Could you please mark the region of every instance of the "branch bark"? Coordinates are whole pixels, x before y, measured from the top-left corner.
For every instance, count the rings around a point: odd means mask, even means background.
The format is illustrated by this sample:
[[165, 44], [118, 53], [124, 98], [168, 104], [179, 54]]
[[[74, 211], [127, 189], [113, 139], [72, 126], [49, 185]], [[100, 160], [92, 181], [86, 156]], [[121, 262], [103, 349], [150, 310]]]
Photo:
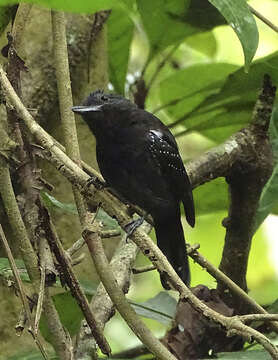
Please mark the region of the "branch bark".
[[[52, 11], [52, 27], [56, 75], [60, 108], [60, 112], [64, 138], [66, 150], [66, 152], [72, 160], [76, 162], [80, 167], [81, 165], [80, 155], [74, 115], [71, 110], [73, 103], [71, 89], [71, 82], [69, 68], [66, 34], [66, 23], [64, 13], [60, 11]], [[81, 225], [84, 225], [86, 217], [86, 207], [82, 197], [77, 188], [73, 185], [73, 193], [78, 212]]]
[[145, 325], [142, 321], [136, 314], [134, 310], [126, 299], [123, 292], [119, 286], [105, 255], [99, 234], [99, 230], [95, 227], [87, 228], [83, 233], [86, 242], [100, 278], [105, 288], [114, 304], [128, 325], [136, 335], [157, 358], [163, 360], [174, 360], [175, 358], [157, 338], [152, 333]]
[[[225, 243], [219, 268], [224, 273], [244, 290], [247, 291], [246, 275], [250, 248], [252, 239], [255, 229], [255, 217], [260, 198], [261, 193], [264, 186], [271, 175], [273, 168], [272, 150], [268, 134], [268, 129], [272, 111], [276, 88], [272, 86], [269, 76], [265, 76], [262, 89], [255, 106], [251, 123], [248, 128], [240, 131], [245, 137], [245, 143], [242, 144], [241, 153], [231, 167], [226, 179], [229, 185], [230, 197], [230, 206], [228, 214], [228, 218], [223, 221], [223, 224], [226, 229]], [[227, 288], [220, 282], [218, 289], [229, 306], [237, 309], [238, 313], [244, 313], [246, 309], [243, 303], [232, 296]]]
[[[111, 270], [117, 280], [118, 285], [122, 289], [124, 293], [127, 293], [129, 288], [130, 282], [131, 272], [130, 270], [136, 258], [138, 251], [138, 247], [132, 242], [126, 242], [126, 236], [123, 237], [113, 257], [110, 262]], [[97, 291], [90, 304], [90, 308], [97, 317], [100, 325], [104, 328], [105, 325], [114, 314], [114, 304], [102, 284], [99, 284]], [[91, 334], [88, 330], [88, 326], [84, 320], [81, 326], [81, 330], [77, 341], [75, 353], [75, 359], [81, 360], [90, 355], [95, 347], [95, 342]], [[145, 231], [148, 232], [150, 228], [148, 224], [143, 225]]]

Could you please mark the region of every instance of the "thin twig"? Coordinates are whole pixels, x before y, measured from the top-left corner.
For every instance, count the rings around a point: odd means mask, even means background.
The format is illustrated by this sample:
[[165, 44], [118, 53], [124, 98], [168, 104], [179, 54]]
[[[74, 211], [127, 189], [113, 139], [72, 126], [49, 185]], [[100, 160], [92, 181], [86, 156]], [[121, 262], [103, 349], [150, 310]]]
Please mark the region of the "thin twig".
[[132, 268], [133, 275], [134, 274], [139, 274], [151, 271], [156, 270], [156, 267], [152, 265], [146, 265], [148, 266], [144, 266], [139, 268]]
[[26, 315], [29, 323], [30, 331], [33, 337], [35, 342], [39, 349], [43, 357], [47, 360], [49, 358], [48, 357], [40, 340], [37, 336], [37, 334], [35, 331], [31, 313], [28, 300], [17, 268], [15, 261], [10, 248], [7, 240], [3, 231], [2, 225], [0, 223], [0, 237], [1, 239], [9, 260], [10, 265], [18, 287], [21, 300], [23, 304]]
[[273, 30], [276, 32], [278, 32], [278, 27], [274, 24], [268, 19], [265, 16], [258, 12], [258, 11], [248, 4], [248, 6], [251, 12], [258, 18]]
[[71, 247], [66, 250], [67, 254], [71, 257], [84, 246], [85, 242], [83, 238], [81, 238], [79, 239], [73, 243]]
[[20, 336], [25, 328], [26, 323], [27, 319], [26, 313], [24, 309], [24, 307], [23, 306], [20, 312], [18, 321], [16, 325], [15, 326], [16, 333], [19, 337]]
[[79, 255], [79, 256], [72, 259], [71, 258], [72, 265], [73, 267], [79, 264], [85, 259], [86, 255], [83, 253]]
[[[109, 358], [112, 359], [133, 359], [143, 355], [145, 355], [149, 353], [149, 351], [146, 347], [145, 345], [141, 344], [132, 348], [115, 353]], [[145, 357], [144, 358], [145, 360]]]
[[39, 278], [38, 263], [37, 258], [31, 244], [17, 204], [16, 198], [13, 190], [12, 183], [9, 170], [5, 160], [3, 160], [0, 155], [0, 192], [1, 196], [8, 219], [16, 239], [18, 243], [18, 246], [21, 251], [23, 260], [25, 264], [27, 271], [35, 291], [39, 286], [40, 276]]
[[[7, 163], [0, 155], [0, 193], [8, 219], [14, 234], [24, 262], [35, 293], [39, 293], [40, 283], [40, 275], [38, 269], [38, 260], [30, 241], [24, 224], [19, 210], [13, 189], [10, 175]], [[68, 339], [63, 335], [65, 331], [60, 321], [55, 307], [49, 295], [44, 303], [44, 307], [48, 325], [56, 335], [54, 339], [53, 345], [57, 353], [62, 359], [70, 359], [70, 346], [68, 346]], [[3, 117], [0, 123], [2, 126]]]
[[[227, 286], [232, 293], [236, 296], [240, 298], [251, 310], [263, 315], [269, 315], [269, 313], [253, 299], [242, 289], [221, 271], [214, 266], [195, 249], [191, 249], [191, 247], [187, 245], [187, 250], [190, 257], [203, 268], [219, 282], [221, 282]], [[273, 322], [271, 325], [274, 331], [278, 333], [278, 322]]]
[[[41, 204], [40, 193], [41, 187], [35, 159], [31, 151], [29, 135], [25, 128], [24, 124], [15, 116], [15, 112], [7, 109], [8, 119], [12, 128], [15, 128], [16, 142], [20, 145], [18, 154], [22, 164], [18, 173], [24, 197], [24, 205], [22, 215], [17, 211], [16, 200], [13, 199], [14, 194], [7, 199], [7, 204], [6, 211], [9, 215], [11, 204], [14, 211], [9, 218], [13, 230], [16, 231], [16, 237], [21, 249], [23, 259], [36, 294], [40, 292], [40, 278], [37, 254], [33, 249], [30, 240], [31, 238], [33, 244], [41, 246], [45, 239], [44, 235], [43, 222], [39, 215], [39, 211]], [[12, 47], [9, 52], [9, 62], [8, 67], [13, 83], [19, 94], [21, 93], [20, 74], [20, 68], [17, 61], [24, 62], [16, 56], [16, 51], [20, 53], [24, 50], [21, 45], [23, 37], [24, 31], [31, 8], [29, 4], [20, 4], [17, 10], [15, 21], [12, 30]], [[48, 293], [46, 294], [40, 293], [44, 298], [43, 304], [46, 320], [52, 336], [54, 333], [52, 344], [58, 356], [66, 360], [71, 359], [71, 342], [66, 336], [66, 332], [60, 320], [51, 298]], [[44, 258], [47, 280], [55, 278], [55, 271], [51, 255]], [[5, 178], [6, 184], [5, 197], [7, 191], [12, 195], [13, 191], [6, 174]], [[25, 224], [22, 225], [22, 218], [24, 218]], [[39, 306], [37, 314], [41, 311]], [[28, 229], [28, 234], [25, 230]]]
[[111, 351], [108, 343], [106, 339], [103, 334], [100, 324], [96, 321], [95, 317], [90, 308], [88, 301], [80, 284], [74, 273], [70, 260], [67, 253], [63, 248], [62, 244], [57, 236], [52, 223], [50, 221], [49, 226], [49, 236], [48, 238], [49, 244], [53, 251], [58, 261], [61, 265], [63, 270], [63, 274], [67, 285], [70, 289], [72, 294], [78, 303], [91, 330], [95, 338], [97, 343], [101, 350], [104, 354], [109, 355]]
[[265, 313], [267, 314], [253, 314], [241, 315], [237, 317], [241, 320], [240, 321], [244, 322], [257, 321], [262, 321], [266, 322], [270, 321], [273, 322], [273, 321], [277, 322], [278, 320], [278, 314], [271, 314]]
[[121, 235], [121, 230], [119, 229], [111, 229], [109, 230], [102, 230], [100, 233], [101, 238], [104, 239], [110, 238], [112, 237], [116, 237]]
[[38, 299], [37, 303], [35, 319], [34, 328], [34, 332], [36, 336], [38, 332], [40, 320], [43, 308], [44, 295], [45, 291], [45, 273], [46, 271], [45, 264], [44, 261], [41, 265], [40, 269], [41, 277], [40, 287]]

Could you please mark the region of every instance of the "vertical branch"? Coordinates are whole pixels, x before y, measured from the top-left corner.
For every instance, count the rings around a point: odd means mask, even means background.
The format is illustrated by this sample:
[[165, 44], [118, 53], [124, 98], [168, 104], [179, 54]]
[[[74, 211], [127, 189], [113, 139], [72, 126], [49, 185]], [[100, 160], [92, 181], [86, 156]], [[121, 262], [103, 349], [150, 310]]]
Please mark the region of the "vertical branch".
[[[8, 166], [5, 160], [0, 156], [0, 193], [8, 219], [14, 234], [29, 276], [34, 286], [34, 289], [39, 289], [40, 277], [38, 269], [38, 261], [35, 253], [28, 237], [17, 203], [15, 195], [13, 189]], [[1, 127], [1, 121], [0, 124]]]
[[[6, 213], [20, 251], [29, 276], [31, 280], [34, 292], [38, 293], [40, 286], [40, 276], [39, 272], [38, 259], [29, 239], [26, 229], [19, 210], [13, 189], [8, 166], [5, 160], [0, 155], [0, 193]], [[46, 287], [46, 291], [44, 303], [44, 309], [48, 325], [50, 330], [56, 330], [56, 336], [52, 339], [54, 340], [52, 344], [60, 358], [66, 360], [71, 359], [71, 349], [68, 345], [68, 341], [66, 337], [65, 331], [61, 323], [56, 309]], [[4, 123], [0, 121], [0, 126]], [[0, 149], [2, 145], [0, 141]]]
[[[66, 152], [72, 160], [76, 162], [81, 167], [79, 148], [74, 115], [71, 109], [73, 105], [71, 87], [70, 73], [69, 70], [68, 55], [66, 37], [66, 24], [64, 12], [52, 11], [52, 27], [54, 43], [54, 55], [59, 99], [61, 119], [63, 129]], [[85, 204], [82, 197], [77, 188], [73, 186], [73, 192], [79, 215], [81, 225], [85, 222], [86, 212]]]
[[[233, 165], [230, 170], [230, 174], [226, 177], [229, 187], [231, 200], [228, 217], [223, 223], [226, 228], [225, 244], [219, 269], [244, 290], [247, 291], [246, 276], [249, 254], [252, 238], [254, 233], [255, 217], [262, 189], [271, 175], [273, 167], [273, 163], [271, 146], [268, 135], [268, 129], [272, 111], [276, 88], [272, 86], [269, 76], [265, 76], [262, 89], [255, 106], [250, 127], [252, 137], [249, 138], [242, 150], [242, 154]], [[229, 305], [234, 308], [241, 314], [244, 310], [244, 305], [235, 299], [224, 284], [219, 283], [218, 288], [222, 293]]]
[[[24, 224], [21, 217], [9, 177], [7, 164], [2, 163], [6, 170], [3, 174], [3, 180], [8, 186], [1, 193], [4, 198], [6, 196], [6, 192], [10, 191], [9, 198], [6, 199], [6, 209], [13, 231], [16, 231], [17, 237], [20, 242], [20, 248], [24, 249], [23, 254], [23, 259], [34, 286], [34, 290], [39, 296], [40, 302], [37, 311], [37, 316], [41, 311], [41, 306], [43, 306], [48, 324], [54, 325], [59, 330], [52, 344], [58, 355], [62, 358], [67, 360], [71, 358], [71, 344], [66, 337], [66, 335], [48, 291], [45, 291], [45, 286], [40, 287], [40, 274], [38, 270], [38, 257], [32, 246], [44, 249], [44, 254], [48, 253], [47, 256], [40, 256], [40, 261], [44, 272], [41, 277], [44, 279], [46, 274], [46, 280], [55, 277], [55, 271], [52, 256], [48, 248], [46, 248], [47, 244], [45, 237], [45, 232], [42, 225], [43, 221], [39, 212], [42, 205], [40, 197], [41, 184], [40, 181], [40, 171], [38, 168], [30, 146], [30, 140], [22, 122], [13, 110], [7, 109], [8, 119], [10, 126], [13, 130], [13, 135], [18, 145], [18, 156], [21, 162], [21, 166], [17, 169], [21, 193], [21, 210]], [[11, 79], [12, 85], [20, 96], [21, 90], [20, 72], [24, 67], [24, 62], [17, 56], [17, 50], [20, 50], [25, 26], [30, 12], [31, 6], [27, 4], [20, 4], [16, 16], [12, 31], [12, 37], [9, 50], [9, 60], [7, 72]], [[12, 204], [14, 209], [9, 217], [10, 205], [8, 204]], [[44, 298], [46, 304], [42, 304]], [[29, 230], [27, 235], [26, 228]]]

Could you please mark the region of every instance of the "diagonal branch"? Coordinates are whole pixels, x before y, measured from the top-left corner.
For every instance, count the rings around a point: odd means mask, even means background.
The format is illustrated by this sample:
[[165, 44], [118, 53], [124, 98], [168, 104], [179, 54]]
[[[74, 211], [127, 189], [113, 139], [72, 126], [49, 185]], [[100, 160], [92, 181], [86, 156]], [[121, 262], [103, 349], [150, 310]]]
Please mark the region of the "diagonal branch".
[[74, 273], [70, 260], [59, 239], [50, 220], [48, 212], [46, 208], [41, 210], [45, 213], [44, 216], [46, 223], [45, 225], [48, 229], [48, 237], [47, 239], [52, 250], [57, 260], [62, 268], [62, 274], [65, 281], [67, 285], [70, 289], [72, 294], [78, 303], [80, 307], [96, 341], [101, 350], [104, 354], [109, 355], [111, 351], [110, 347], [106, 339], [103, 334], [102, 330], [99, 324], [91, 310], [87, 299]]
[[137, 336], [149, 349], [158, 359], [165, 360], [174, 360], [175, 358], [157, 338], [151, 332], [137, 315], [135, 311], [127, 301], [123, 292], [119, 286], [105, 255], [100, 236], [99, 235], [99, 230], [96, 226], [92, 226], [83, 232], [83, 235], [87, 244], [99, 276], [105, 288], [114, 304], [128, 325]]
[[12, 270], [19, 290], [19, 292], [24, 308], [29, 324], [30, 330], [35, 342], [39, 349], [44, 359], [48, 360], [48, 357], [42, 344], [39, 338], [38, 338], [36, 329], [33, 321], [29, 304], [24, 289], [18, 270], [13, 256], [7, 240], [3, 231], [1, 224], [0, 225], [0, 237], [1, 239], [7, 254], [10, 264]]
[[[131, 270], [130, 270], [135, 260], [138, 253], [138, 247], [132, 242], [126, 242], [126, 236], [123, 237], [110, 262], [112, 272], [117, 280], [118, 285], [122, 289], [124, 293], [127, 293], [130, 285]], [[92, 299], [90, 307], [96, 316], [99, 323], [103, 328], [107, 322], [114, 314], [114, 304], [104, 288], [103, 284], [100, 284], [95, 295]], [[87, 355], [91, 354], [92, 350], [95, 346], [95, 342], [87, 328], [89, 327], [84, 321], [81, 326], [81, 330], [77, 341], [75, 353], [75, 360], [84, 359]], [[151, 227], [147, 224], [143, 224], [142, 226], [147, 233]]]

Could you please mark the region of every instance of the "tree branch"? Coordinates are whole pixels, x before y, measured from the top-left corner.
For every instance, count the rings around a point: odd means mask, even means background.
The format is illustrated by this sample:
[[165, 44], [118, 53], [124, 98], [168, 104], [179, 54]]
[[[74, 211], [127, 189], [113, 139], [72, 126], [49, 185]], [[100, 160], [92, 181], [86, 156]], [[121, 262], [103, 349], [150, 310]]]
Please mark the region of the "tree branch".
[[175, 358], [155, 336], [151, 332], [140, 319], [126, 299], [122, 291], [117, 283], [117, 281], [108, 262], [102, 246], [101, 239], [98, 233], [99, 231], [96, 226], [85, 230], [83, 234], [98, 273], [102, 282], [112, 301], [126, 322], [139, 339], [141, 340], [158, 359], [165, 360], [174, 360]]
[[[110, 262], [111, 270], [115, 277], [120, 288], [126, 293], [129, 288], [131, 274], [130, 269], [136, 258], [138, 251], [137, 246], [132, 242], [126, 242], [126, 236], [123, 237]], [[95, 313], [99, 322], [100, 326], [104, 327], [107, 322], [114, 314], [114, 305], [102, 284], [100, 284], [95, 295], [92, 300], [90, 306], [91, 310]], [[91, 354], [92, 350], [95, 346], [95, 342], [87, 328], [88, 326], [84, 320], [81, 326], [81, 330], [77, 342], [75, 353], [75, 360], [82, 359], [87, 355]], [[145, 224], [144, 223], [145, 231], [148, 232], [150, 226]]]
[[[198, 250], [187, 245], [188, 255], [211, 275], [217, 280], [218, 284], [222, 283], [225, 288], [228, 288], [233, 295], [239, 298], [239, 301], [244, 302], [245, 306], [244, 307], [251, 311], [264, 315], [269, 315], [269, 313], [253, 299], [241, 288], [235, 283], [226, 275], [221, 271], [215, 267], [197, 251]], [[272, 322], [270, 325], [275, 332], [278, 333], [278, 322]]]
[[30, 330], [35, 342], [39, 349], [44, 359], [48, 360], [48, 357], [42, 344], [40, 340], [37, 335], [37, 332], [33, 321], [29, 304], [24, 289], [18, 270], [13, 256], [7, 240], [3, 231], [1, 224], [0, 225], [0, 237], [1, 239], [7, 254], [8, 259], [16, 281], [18, 287], [21, 300], [23, 304], [27, 319], [28, 319]]
[[[272, 86], [269, 76], [265, 76], [263, 87], [255, 106], [251, 122], [247, 129], [241, 130], [241, 134], [245, 134], [245, 143], [242, 147], [242, 152], [232, 166], [226, 177], [229, 187], [231, 201], [228, 216], [222, 223], [226, 229], [225, 243], [219, 268], [232, 280], [240, 286], [243, 290], [247, 291], [246, 274], [251, 242], [255, 229], [255, 217], [260, 198], [261, 193], [264, 186], [271, 175], [273, 168], [272, 151], [268, 133], [268, 129], [272, 111], [272, 106], [274, 101], [276, 88]], [[218, 286], [218, 290], [222, 293], [226, 303], [231, 307], [235, 308], [240, 313], [245, 312], [244, 304], [232, 297], [227, 288], [221, 282]]]
[[51, 248], [54, 253], [57, 260], [61, 266], [62, 273], [62, 277], [65, 282], [70, 289], [72, 294], [76, 300], [80, 307], [96, 341], [101, 350], [104, 354], [109, 355], [111, 351], [108, 343], [106, 339], [103, 334], [102, 330], [99, 324], [91, 310], [87, 299], [75, 275], [71, 264], [69, 258], [60, 241], [56, 233], [49, 217], [48, 213], [46, 209], [44, 209], [45, 215], [44, 217], [47, 219], [47, 223], [45, 225], [48, 229], [48, 241]]
[[[40, 179], [40, 172], [37, 167], [36, 161], [31, 149], [28, 134], [25, 130], [24, 124], [18, 118], [13, 109], [7, 109], [9, 123], [14, 130], [14, 135], [19, 145], [18, 153], [21, 165], [17, 171], [20, 179], [21, 191], [21, 209], [24, 222], [28, 231], [29, 239], [27, 235], [23, 242], [30, 242], [29, 237], [35, 248], [40, 249], [40, 262], [43, 269], [42, 278], [46, 279], [47, 283], [51, 283], [55, 279], [56, 273], [53, 262], [52, 256], [47, 245], [45, 229], [43, 227], [43, 220], [39, 213], [42, 206], [40, 195], [41, 186]], [[52, 344], [58, 355], [62, 358], [67, 359], [71, 359], [71, 343], [61, 323], [56, 309], [48, 292], [45, 288], [45, 284], [41, 285], [40, 274], [36, 271], [36, 280], [34, 287], [36, 294], [39, 294], [37, 306], [35, 329], [36, 332], [41, 311], [43, 306], [45, 313], [47, 322], [51, 330], [55, 330], [56, 335], [53, 339]], [[20, 4], [16, 16], [12, 31], [13, 38], [10, 44], [8, 70], [15, 88], [20, 95], [21, 91], [20, 70], [22, 70], [22, 61], [17, 55], [16, 50], [21, 51], [21, 43], [25, 26], [30, 12], [31, 6], [27, 4]], [[36, 268], [38, 268], [38, 261], [37, 256], [30, 243], [28, 252], [30, 256], [36, 264]], [[28, 270], [28, 265], [23, 257], [25, 264]]]
[[[55, 64], [60, 108], [61, 119], [65, 144], [66, 152], [72, 160], [81, 166], [81, 162], [76, 128], [74, 114], [71, 110], [73, 103], [71, 89], [71, 84], [69, 68], [66, 35], [66, 23], [64, 13], [60, 11], [52, 11], [52, 26]], [[84, 225], [86, 217], [86, 207], [81, 194], [75, 186], [73, 186], [73, 192], [76, 205], [78, 212], [81, 225]]]

